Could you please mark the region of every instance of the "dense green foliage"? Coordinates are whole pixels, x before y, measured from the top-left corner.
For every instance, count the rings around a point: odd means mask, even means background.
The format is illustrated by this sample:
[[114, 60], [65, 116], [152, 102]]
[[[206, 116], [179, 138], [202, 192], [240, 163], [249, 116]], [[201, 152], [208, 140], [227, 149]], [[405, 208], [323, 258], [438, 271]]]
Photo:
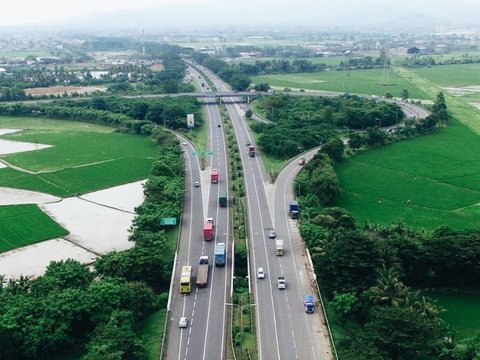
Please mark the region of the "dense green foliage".
[[152, 99], [129, 99], [117, 97], [93, 97], [95, 98], [76, 101], [68, 100], [58, 100], [51, 103], [39, 103], [32, 105], [16, 104], [12, 105], [4, 104], [0, 105], [0, 115], [13, 116], [29, 116], [76, 120], [116, 126], [132, 133], [141, 134], [151, 134], [153, 129], [152, 124], [161, 124], [174, 129], [186, 128], [186, 114], [191, 113], [195, 114], [196, 122], [201, 125], [202, 118], [198, 101], [189, 97], [164, 97]]
[[308, 222], [302, 221], [300, 228], [302, 236], [310, 250], [320, 285], [335, 310], [335, 315], [343, 329], [340, 338], [340, 357], [347, 359], [371, 359], [368, 348], [374, 346], [377, 359], [415, 359], [418, 353], [438, 355], [451, 353], [454, 348], [457, 353], [462, 351], [464, 345], [438, 317], [442, 310], [432, 300], [411, 289], [426, 286], [454, 286], [475, 287], [480, 281], [480, 232], [456, 232], [444, 227], [429, 232], [416, 230], [399, 223], [381, 227], [368, 226], [363, 229], [357, 228], [353, 218], [343, 210], [332, 208], [323, 210], [312, 208], [307, 195], [299, 201], [303, 212], [309, 212]]
[[339, 146], [334, 142], [328, 142], [338, 137], [333, 129], [343, 127], [364, 129], [379, 123], [386, 126], [394, 124], [402, 120], [404, 115], [396, 104], [372, 101], [355, 96], [341, 97], [304, 97], [300, 98], [281, 95], [260, 98], [257, 108], [272, 122], [268, 124], [260, 123], [252, 124], [252, 130], [259, 134], [258, 143], [265, 153], [281, 158], [288, 158], [296, 155], [306, 150], [327, 142], [326, 150], [333, 159], [338, 159], [337, 151]]

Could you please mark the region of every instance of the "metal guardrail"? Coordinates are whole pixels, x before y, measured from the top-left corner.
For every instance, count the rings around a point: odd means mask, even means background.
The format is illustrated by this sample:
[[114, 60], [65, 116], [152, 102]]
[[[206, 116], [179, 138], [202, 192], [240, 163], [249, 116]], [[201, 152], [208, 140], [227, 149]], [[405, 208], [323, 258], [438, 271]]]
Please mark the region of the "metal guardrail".
[[314, 269], [313, 262], [310, 255], [308, 248], [305, 248], [309, 265], [312, 271], [314, 277], [315, 285], [320, 301], [328, 332], [329, 332], [329, 337], [333, 352], [334, 355], [336, 360], [339, 360], [334, 341], [326, 310], [322, 295], [320, 289], [318, 285], [317, 278]]

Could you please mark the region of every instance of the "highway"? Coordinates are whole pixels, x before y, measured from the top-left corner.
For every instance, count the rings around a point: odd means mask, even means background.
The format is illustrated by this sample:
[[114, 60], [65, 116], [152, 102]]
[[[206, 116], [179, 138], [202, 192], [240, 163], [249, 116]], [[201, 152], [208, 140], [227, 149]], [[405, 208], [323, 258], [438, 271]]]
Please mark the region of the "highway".
[[[181, 233], [172, 291], [171, 305], [165, 359], [178, 360], [197, 359], [208, 360], [225, 359], [227, 350], [226, 338], [227, 330], [227, 313], [225, 307], [227, 292], [230, 288], [231, 270], [231, 259], [227, 256], [226, 267], [215, 267], [214, 262], [214, 247], [217, 242], [225, 242], [229, 254], [230, 221], [228, 208], [218, 207], [219, 192], [228, 191], [226, 146], [223, 134], [223, 127], [216, 127], [221, 123], [217, 105], [205, 105], [205, 120], [208, 125], [208, 149], [194, 149], [188, 141], [184, 153], [186, 168], [186, 189]], [[210, 260], [208, 284], [206, 288], [196, 288], [195, 284], [190, 295], [182, 295], [179, 291], [180, 273], [183, 265], [192, 265], [194, 278], [192, 282], [195, 283], [198, 260], [201, 255], [208, 255]], [[203, 241], [203, 225], [207, 217], [213, 217], [215, 224], [215, 236], [213, 241]], [[213, 156], [206, 156], [206, 169], [200, 172], [200, 165], [196, 150], [213, 152]], [[219, 184], [210, 183], [211, 168], [217, 168], [219, 172]], [[181, 329], [178, 326], [178, 319], [184, 315], [189, 321], [189, 327]], [[195, 180], [200, 182], [200, 187], [194, 187]]]
[[[303, 309], [303, 294], [316, 294], [314, 275], [306, 256], [304, 245], [299, 235], [297, 221], [288, 217], [288, 202], [294, 198], [292, 187], [296, 175], [301, 168], [295, 159], [281, 171], [274, 185], [270, 184], [259, 154], [249, 158], [245, 144], [248, 140], [255, 145], [243, 116], [244, 112], [234, 99], [227, 97], [225, 103], [233, 125], [243, 165], [248, 213], [248, 237], [250, 252], [250, 277], [256, 309], [256, 324], [259, 360], [282, 359], [332, 359], [332, 353], [318, 298], [316, 298], [316, 312], [308, 315]], [[186, 155], [190, 177], [187, 182], [184, 221], [182, 227], [182, 238], [176, 270], [175, 284], [178, 284], [179, 270], [184, 263], [196, 264], [200, 255], [209, 255], [213, 263], [213, 242], [202, 241], [202, 228], [205, 217], [214, 217], [216, 221], [216, 242], [230, 243], [228, 210], [217, 207], [219, 191], [228, 191], [226, 149], [222, 127], [217, 127], [221, 122], [216, 104], [206, 102], [205, 107], [209, 138], [209, 150], [213, 151], [213, 156], [207, 162], [205, 171], [199, 172], [198, 158], [192, 157], [193, 149], [187, 144]], [[195, 289], [190, 296], [183, 296], [174, 291], [173, 307], [168, 337], [167, 359], [226, 359], [226, 307], [232, 259], [228, 258], [227, 268], [217, 268], [211, 265], [209, 286], [205, 289]], [[213, 82], [218, 92], [226, 96], [231, 91], [217, 76], [206, 69], [199, 67]], [[406, 114], [418, 118], [427, 116], [428, 112], [410, 104], [399, 103]], [[277, 239], [283, 239], [285, 255], [280, 256], [275, 255], [275, 240], [269, 239], [268, 232], [273, 229], [277, 232]], [[211, 185], [209, 179], [210, 169], [216, 167], [219, 171], [221, 179], [219, 185]], [[178, 329], [177, 324], [179, 316], [187, 316], [191, 321], [188, 329]], [[188, 197], [192, 182], [201, 180], [201, 191], [193, 191], [190, 204]], [[286, 290], [278, 290], [276, 282], [278, 276], [285, 276], [287, 283]], [[258, 267], [263, 267], [266, 274], [265, 279], [257, 279], [254, 275]], [[314, 149], [303, 155], [309, 160], [318, 149]], [[193, 68], [188, 68], [196, 80], [199, 76]], [[231, 251], [227, 245], [227, 255]]]
[[[249, 237], [251, 276], [257, 311], [257, 336], [260, 360], [281, 359], [331, 359], [331, 353], [326, 331], [323, 327], [321, 314], [318, 308], [315, 314], [306, 314], [303, 307], [303, 294], [316, 293], [311, 287], [311, 272], [306, 267], [305, 251], [296, 228], [296, 221], [287, 218], [286, 205], [293, 197], [292, 190], [292, 182], [298, 170], [298, 165], [286, 168], [280, 175], [276, 185], [270, 184], [261, 161], [261, 156], [249, 158], [245, 142], [254, 140], [250, 137], [248, 127], [243, 118], [243, 113], [238, 104], [226, 104], [235, 131], [243, 164], [248, 208]], [[275, 256], [275, 240], [268, 239], [268, 231], [275, 228], [278, 238], [284, 240], [285, 255]], [[228, 88], [215, 76], [206, 69], [202, 69], [214, 82], [219, 91], [224, 91]], [[278, 290], [276, 282], [277, 276], [286, 276], [287, 284], [286, 290]], [[253, 275], [258, 267], [263, 267], [266, 274], [265, 279], [257, 279]], [[308, 156], [313, 156], [313, 152]]]

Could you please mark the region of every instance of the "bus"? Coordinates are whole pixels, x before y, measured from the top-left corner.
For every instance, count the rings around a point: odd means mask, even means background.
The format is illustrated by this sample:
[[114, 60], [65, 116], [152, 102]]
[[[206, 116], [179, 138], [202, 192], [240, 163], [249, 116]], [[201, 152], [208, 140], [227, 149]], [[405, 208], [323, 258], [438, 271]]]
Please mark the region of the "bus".
[[192, 270], [192, 266], [183, 266], [182, 269], [180, 283], [180, 292], [184, 294], [186, 293], [190, 293], [191, 291], [191, 286]]

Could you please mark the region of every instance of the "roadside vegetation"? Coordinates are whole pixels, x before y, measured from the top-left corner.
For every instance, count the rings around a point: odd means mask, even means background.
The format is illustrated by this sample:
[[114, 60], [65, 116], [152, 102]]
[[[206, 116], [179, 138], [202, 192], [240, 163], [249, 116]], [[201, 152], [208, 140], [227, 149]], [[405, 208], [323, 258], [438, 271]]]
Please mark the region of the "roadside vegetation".
[[[135, 332], [138, 322], [166, 305], [174, 248], [170, 243], [176, 241], [175, 231], [160, 226], [160, 218], [167, 216], [179, 217], [182, 211], [182, 198], [175, 195], [184, 189], [184, 169], [178, 142], [173, 135], [159, 131], [154, 137], [161, 150], [145, 186], [146, 201], [137, 209], [130, 238], [136, 244], [133, 248], [124, 252], [113, 252], [105, 255], [97, 261], [93, 271], [72, 260], [51, 263], [45, 275], [36, 279], [22, 278], [4, 283], [0, 290], [0, 327], [2, 334], [0, 341], [0, 352], [3, 359], [43, 359], [71, 348], [85, 347], [85, 354], [82, 359], [112, 358], [122, 354], [122, 358], [137, 359], [158, 358], [158, 350], [150, 349], [148, 358], [143, 342]], [[163, 326], [154, 330], [161, 333]], [[159, 325], [164, 321], [152, 320]]]
[[[457, 131], [463, 150], [475, 152], [477, 135], [464, 126], [451, 119], [448, 113], [444, 95], [439, 92], [431, 109], [433, 113], [424, 120], [416, 122], [407, 119], [402, 126], [388, 134], [375, 125], [361, 134], [348, 129], [349, 147], [332, 146], [338, 135], [332, 137], [303, 169], [297, 178], [295, 187], [301, 210], [300, 232], [311, 254], [325, 301], [340, 359], [380, 359], [425, 358], [465, 359], [480, 346], [475, 332], [459, 332], [449, 323], [444, 322], [444, 309], [420, 290], [438, 288], [475, 289], [480, 279], [480, 268], [476, 265], [480, 251], [480, 241], [475, 212], [469, 212], [470, 216], [454, 226], [446, 220], [456, 218], [455, 209], [475, 202], [476, 186], [465, 190], [466, 182], [464, 171], [477, 167], [470, 162], [477, 158], [462, 152], [456, 157], [459, 142], [451, 136]], [[260, 99], [255, 108], [264, 110], [263, 115], [271, 120], [288, 118], [290, 111], [296, 115], [296, 134], [306, 130], [300, 142], [313, 132], [311, 119], [320, 118], [304, 99], [288, 99], [302, 106], [274, 107], [261, 105], [272, 99]], [[332, 206], [345, 206], [343, 200], [347, 191], [358, 204], [354, 211], [365, 214], [357, 220], [344, 209]], [[392, 205], [391, 197], [398, 197], [398, 202], [412, 213], [409, 218], [417, 221], [404, 223], [402, 218], [387, 216], [400, 213]], [[444, 209], [445, 216], [436, 223], [431, 211], [422, 215], [418, 211], [431, 207], [434, 202]], [[461, 179], [463, 188], [455, 192], [453, 184]], [[372, 194], [371, 207], [365, 199], [366, 194]], [[380, 187], [389, 185], [379, 198]], [[253, 124], [253, 130], [269, 125]], [[275, 157], [282, 158], [280, 147]], [[294, 132], [284, 131], [287, 138]], [[358, 188], [348, 187], [348, 184], [357, 184]], [[277, 122], [273, 129], [282, 129]], [[439, 160], [432, 162], [432, 154]]]

